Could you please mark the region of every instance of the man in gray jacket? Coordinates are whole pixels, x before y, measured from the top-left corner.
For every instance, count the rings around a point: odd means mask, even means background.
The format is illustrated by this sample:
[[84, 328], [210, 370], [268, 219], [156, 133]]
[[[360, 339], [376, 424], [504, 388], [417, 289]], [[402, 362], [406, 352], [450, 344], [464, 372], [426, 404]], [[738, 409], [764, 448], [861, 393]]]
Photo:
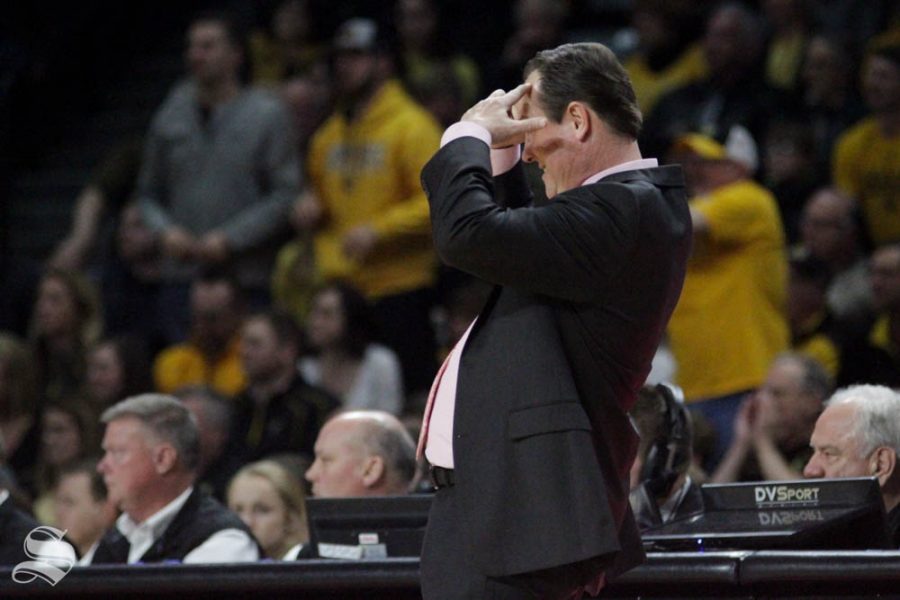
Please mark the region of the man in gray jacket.
[[286, 225], [286, 209], [298, 192], [299, 165], [286, 111], [274, 95], [244, 86], [242, 74], [245, 57], [242, 39], [233, 22], [226, 14], [210, 13], [197, 17], [188, 29], [186, 59], [190, 77], [176, 85], [153, 118], [148, 135], [137, 190], [146, 221], [157, 234], [166, 260], [164, 302], [170, 323], [167, 333], [170, 338], [182, 338], [186, 330], [187, 287], [191, 277], [200, 266], [232, 261], [238, 281], [249, 293], [249, 298], [265, 302], [278, 234]]

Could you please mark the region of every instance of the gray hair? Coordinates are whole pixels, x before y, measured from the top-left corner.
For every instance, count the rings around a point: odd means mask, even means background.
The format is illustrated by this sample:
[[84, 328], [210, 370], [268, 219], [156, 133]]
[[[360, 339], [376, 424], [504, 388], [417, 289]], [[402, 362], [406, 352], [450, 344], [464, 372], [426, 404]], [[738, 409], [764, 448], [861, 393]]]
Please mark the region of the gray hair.
[[194, 417], [181, 401], [171, 395], [148, 393], [127, 398], [107, 409], [101, 416], [101, 421], [107, 424], [115, 420], [126, 417], [133, 417], [139, 420], [159, 439], [169, 443], [175, 448], [180, 462], [189, 470], [195, 470], [199, 462], [199, 440], [198, 427]]
[[416, 454], [416, 445], [408, 431], [396, 417], [384, 411], [369, 410], [344, 413], [338, 417], [359, 418], [362, 425], [360, 433], [359, 444], [365, 452], [382, 457], [384, 461], [390, 482], [398, 487], [408, 487], [415, 477], [417, 469]]
[[848, 426], [851, 435], [858, 440], [862, 456], [867, 456], [877, 448], [884, 446], [891, 447], [900, 458], [900, 393], [886, 386], [865, 384], [867, 385], [855, 385], [840, 389], [826, 402], [826, 407], [851, 404], [856, 407], [855, 419]]

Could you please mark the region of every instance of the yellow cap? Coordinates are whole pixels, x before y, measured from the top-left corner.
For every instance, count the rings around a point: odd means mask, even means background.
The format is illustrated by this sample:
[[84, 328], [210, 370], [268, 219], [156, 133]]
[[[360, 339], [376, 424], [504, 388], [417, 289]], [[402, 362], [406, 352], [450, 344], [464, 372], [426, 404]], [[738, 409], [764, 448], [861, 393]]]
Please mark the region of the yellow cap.
[[677, 138], [673, 145], [673, 149], [677, 151], [689, 151], [702, 158], [709, 160], [729, 160], [744, 166], [752, 173], [756, 171], [758, 164], [758, 153], [755, 141], [747, 129], [740, 125], [733, 125], [730, 129], [724, 144], [720, 143], [711, 137], [703, 134], [695, 133], [685, 134]]
[[727, 158], [726, 148], [709, 136], [694, 133], [685, 134], [677, 138], [674, 144], [675, 151], [689, 151], [703, 158], [714, 160], [721, 160]]

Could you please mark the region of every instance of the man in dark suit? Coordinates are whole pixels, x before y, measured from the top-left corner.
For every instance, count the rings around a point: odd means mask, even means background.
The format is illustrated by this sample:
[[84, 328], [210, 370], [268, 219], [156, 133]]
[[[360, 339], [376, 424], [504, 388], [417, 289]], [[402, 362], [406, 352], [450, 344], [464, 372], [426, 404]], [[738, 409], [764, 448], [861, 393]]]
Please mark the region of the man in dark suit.
[[[420, 566], [425, 600], [460, 598], [568, 598], [597, 592], [608, 579], [638, 564], [643, 558], [639, 536], [628, 503], [628, 474], [639, 441], [627, 414], [649, 371], [652, 357], [681, 290], [692, 230], [680, 169], [642, 158], [636, 141], [642, 122], [628, 77], [609, 49], [599, 44], [573, 44], [541, 52], [526, 67], [526, 83], [508, 93], [498, 90], [472, 108], [445, 133], [441, 149], [423, 170], [423, 185], [429, 197], [436, 250], [446, 263], [497, 285], [483, 310], [446, 360], [431, 390], [420, 442], [437, 488]], [[539, 163], [549, 203], [532, 207], [518, 159], [518, 145], [524, 141], [523, 160]]]
[[41, 525], [29, 515], [15, 506], [8, 489], [0, 486], [0, 566], [12, 566], [29, 559], [24, 550], [24, 541], [34, 529]]

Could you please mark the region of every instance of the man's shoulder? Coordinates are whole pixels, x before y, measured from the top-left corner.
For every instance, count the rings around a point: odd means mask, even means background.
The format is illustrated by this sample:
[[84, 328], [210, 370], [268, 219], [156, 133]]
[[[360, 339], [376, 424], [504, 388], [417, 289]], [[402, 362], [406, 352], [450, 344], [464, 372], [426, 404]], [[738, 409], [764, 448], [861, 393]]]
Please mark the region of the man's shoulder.
[[[637, 184], [641, 182], [650, 183], [657, 187], [684, 187], [684, 175], [680, 165], [663, 165], [661, 166], [621, 171], [604, 177], [595, 184]], [[581, 186], [587, 188], [592, 186]]]
[[878, 128], [877, 120], [873, 117], [867, 117], [857, 122], [842, 133], [839, 137], [836, 143], [836, 150], [838, 153], [845, 152], [850, 152], [854, 153], [866, 151], [868, 145], [872, 142], [883, 138]]
[[717, 188], [709, 194], [713, 199], [725, 201], [734, 200], [740, 200], [745, 201], [752, 200], [764, 204], [777, 206], [777, 201], [773, 193], [763, 185], [756, 181], [748, 178], [737, 181]]
[[298, 372], [287, 391], [280, 396], [280, 402], [289, 409], [300, 405], [305, 406], [312, 405], [330, 410], [338, 408], [341, 404], [334, 396], [324, 389], [316, 385], [310, 383]]
[[676, 165], [665, 166], [617, 172], [607, 176], [591, 184], [580, 186], [559, 194], [557, 198], [596, 201], [608, 203], [621, 203], [626, 200], [630, 200], [637, 204], [639, 200], [650, 196], [661, 197], [666, 189], [678, 190], [684, 188], [684, 178], [680, 167]]
[[23, 543], [26, 535], [33, 529], [39, 526], [39, 523], [31, 516], [14, 505], [10, 497], [0, 505], [0, 528], [3, 532], [5, 537], [17, 539], [19, 544]]
[[183, 79], [176, 82], [170, 89], [165, 98], [156, 111], [154, 121], [157, 126], [183, 117], [196, 101], [196, 87], [189, 79]]

